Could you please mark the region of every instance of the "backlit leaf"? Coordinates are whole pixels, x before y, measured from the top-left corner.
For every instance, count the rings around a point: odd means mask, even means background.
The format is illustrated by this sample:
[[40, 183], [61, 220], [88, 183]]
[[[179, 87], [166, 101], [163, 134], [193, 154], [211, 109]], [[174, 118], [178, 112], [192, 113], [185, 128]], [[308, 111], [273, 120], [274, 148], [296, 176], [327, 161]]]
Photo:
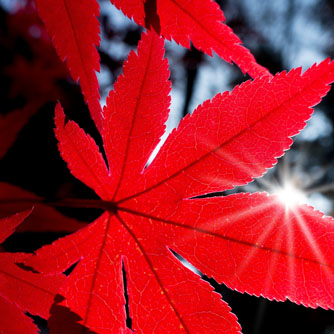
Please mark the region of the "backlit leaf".
[[240, 327], [229, 307], [200, 277], [183, 266], [174, 254], [178, 253], [203, 273], [236, 290], [279, 300], [288, 298], [296, 303], [314, 307], [333, 308], [334, 262], [332, 247], [334, 240], [333, 220], [305, 205], [288, 208], [276, 197], [262, 193], [229, 195], [225, 197], [197, 198], [192, 197], [232, 188], [236, 185], [243, 185], [260, 176], [291, 146], [293, 136], [303, 129], [312, 112], [311, 108], [328, 92], [330, 83], [334, 82], [334, 62], [326, 60], [303, 73], [298, 69], [277, 74], [274, 78], [264, 77], [247, 82], [204, 103], [182, 121], [177, 129], [172, 132], [151, 164], [146, 167], [145, 163], [162, 133], [167, 111], [169, 86], [166, 82], [168, 73], [163, 56], [163, 43], [153, 32], [143, 35], [136, 54], [131, 53], [105, 109], [106, 118], [102, 136], [108, 167], [93, 139], [72, 121], [67, 121], [59, 103], [56, 108], [55, 129], [60, 152], [73, 175], [95, 190], [107, 211], [90, 225], [37, 251], [25, 264], [48, 274], [58, 273], [78, 263], [59, 290], [59, 294], [65, 298], [61, 304], [81, 317], [80, 324], [100, 333], [120, 333], [129, 331], [126, 322], [125, 295], [129, 298], [129, 314], [132, 320], [132, 329], [137, 333], [200, 333], [205, 328], [205, 333], [240, 333]]

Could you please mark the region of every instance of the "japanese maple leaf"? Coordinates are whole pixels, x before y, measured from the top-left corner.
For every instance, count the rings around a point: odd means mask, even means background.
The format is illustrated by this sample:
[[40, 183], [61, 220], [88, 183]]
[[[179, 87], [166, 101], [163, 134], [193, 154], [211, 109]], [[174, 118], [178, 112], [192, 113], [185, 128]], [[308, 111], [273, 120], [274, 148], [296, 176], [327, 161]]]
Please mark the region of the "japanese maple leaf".
[[106, 211], [93, 223], [40, 249], [25, 263], [41, 272], [52, 273], [62, 272], [73, 264], [80, 261], [60, 289], [59, 294], [66, 299], [61, 304], [81, 317], [81, 324], [99, 333], [123, 333], [127, 331], [123, 275], [125, 271], [132, 329], [137, 333], [240, 333], [240, 327], [229, 307], [207, 282], [183, 266], [173, 253], [178, 253], [203, 273], [235, 290], [282, 301], [288, 298], [295, 303], [313, 307], [334, 308], [334, 251], [334, 220], [305, 205], [287, 208], [276, 197], [263, 193], [248, 193], [219, 197], [196, 198], [196, 196], [229, 189], [236, 185], [243, 185], [262, 175], [292, 144], [291, 136], [295, 135], [304, 127], [312, 112], [311, 106], [316, 105], [329, 89], [329, 85], [334, 79], [334, 63], [327, 60], [313, 66], [302, 75], [300, 68], [278, 74], [273, 78], [264, 77], [243, 83], [231, 92], [220, 94], [205, 102], [182, 120], [178, 128], [172, 132], [151, 164], [145, 167], [164, 130], [164, 124], [168, 115], [170, 83], [167, 62], [163, 57], [163, 41], [153, 33], [143, 34], [136, 54], [131, 52], [120, 76], [108, 98], [104, 113], [102, 137], [107, 164], [93, 139], [74, 122], [66, 119], [60, 104], [56, 106], [55, 133], [59, 143], [59, 149], [72, 174], [94, 190], [101, 198]]
[[267, 69], [258, 64], [254, 57], [248, 49], [241, 45], [241, 40], [235, 35], [230, 27], [223, 23], [225, 20], [224, 14], [217, 3], [211, 0], [194, 0], [190, 1], [180, 0], [110, 0], [113, 4], [124, 12], [124, 14], [133, 19], [138, 24], [148, 28], [152, 27], [168, 40], [173, 40], [184, 47], [190, 48], [190, 40], [196, 48], [212, 56], [212, 51], [214, 51], [227, 62], [233, 62], [240, 67], [242, 71], [247, 73], [253, 78], [265, 75], [270, 75]]
[[[49, 310], [59, 287], [64, 282], [64, 275], [59, 274], [48, 276], [24, 270], [17, 266], [15, 262], [23, 262], [25, 258], [30, 255], [23, 253], [8, 253], [2, 252], [0, 255], [0, 310], [2, 315], [0, 323], [0, 332], [17, 334], [21, 333], [34, 334], [38, 333], [37, 328], [33, 323], [31, 318], [27, 317], [24, 313], [28, 311], [32, 314], [47, 318], [49, 317]], [[26, 210], [11, 216], [0, 219], [0, 244], [14, 232], [15, 228], [20, 224], [30, 215], [31, 210]]]

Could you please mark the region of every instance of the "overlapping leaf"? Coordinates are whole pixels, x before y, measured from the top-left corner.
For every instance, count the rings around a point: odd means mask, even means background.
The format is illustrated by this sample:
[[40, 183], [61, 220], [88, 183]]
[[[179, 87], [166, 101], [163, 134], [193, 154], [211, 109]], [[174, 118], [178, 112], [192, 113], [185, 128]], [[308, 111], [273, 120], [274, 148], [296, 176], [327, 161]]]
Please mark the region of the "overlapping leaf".
[[311, 108], [327, 93], [330, 83], [334, 81], [334, 63], [326, 60], [302, 74], [300, 69], [276, 75], [273, 79], [263, 78], [248, 82], [201, 105], [172, 132], [152, 164], [145, 168], [145, 163], [162, 133], [168, 106], [168, 71], [163, 56], [163, 41], [153, 33], [143, 36], [138, 48], [138, 55], [131, 54], [124, 68], [124, 74], [118, 81], [107, 102], [102, 136], [108, 162], [109, 170], [93, 139], [71, 121], [67, 121], [59, 104], [56, 109], [55, 123], [60, 152], [73, 175], [94, 189], [104, 201], [106, 212], [92, 224], [39, 250], [25, 262], [41, 272], [50, 273], [62, 272], [80, 259], [77, 266], [60, 289], [60, 293], [66, 300], [62, 303], [82, 318], [81, 324], [99, 333], [126, 332], [123, 269], [126, 275], [130, 315], [133, 321], [132, 329], [139, 333], [200, 333], [205, 328], [205, 333], [239, 333], [240, 329], [235, 316], [209, 285], [187, 269], [177, 260], [172, 251], [179, 253], [203, 272], [234, 289], [279, 300], [290, 299], [295, 302], [314, 307], [334, 308], [334, 260], [331, 246], [334, 242], [334, 227], [332, 218], [325, 218], [308, 206], [301, 206], [289, 211], [276, 197], [263, 194], [238, 194], [225, 197], [195, 199], [191, 197], [225, 189], [246, 183], [263, 174], [292, 145], [291, 137], [301, 131], [312, 112]]
[[[20, 253], [6, 253], [4, 252], [0, 254], [0, 308], [3, 312], [6, 308], [6, 317], [2, 317], [0, 328], [3, 333], [37, 333], [37, 329], [30, 319], [23, 314], [28, 311], [32, 314], [47, 318], [49, 317], [49, 310], [52, 304], [58, 289], [64, 280], [64, 275], [60, 274], [46, 276], [21, 269], [15, 263], [24, 261], [28, 254]], [[0, 238], [1, 243], [14, 232], [15, 228], [31, 213], [31, 210], [26, 210], [9, 217], [1, 218], [0, 223], [1, 227]]]
[[[47, 35], [46, 31], [31, 2], [27, 1], [24, 6], [13, 13], [7, 16], [8, 31], [2, 38], [1, 44], [4, 48], [3, 52], [8, 54], [8, 58], [13, 52], [13, 60], [11, 64], [4, 67], [2, 73], [5, 76], [10, 80], [9, 93], [9, 98], [19, 101], [24, 98], [25, 102], [24, 106], [12, 111], [3, 110], [4, 114], [0, 114], [0, 159], [5, 155], [14, 142], [19, 132], [34, 114], [48, 101], [55, 101], [63, 95], [58, 84], [60, 80], [64, 80], [69, 76], [65, 66], [60, 61]], [[14, 41], [28, 44], [30, 57], [24, 56], [15, 52], [17, 48]], [[32, 35], [33, 31], [37, 35]]]
[[96, 47], [100, 44], [99, 29], [99, 23], [97, 19], [99, 15], [99, 4], [94, 0], [77, 1], [71, 0], [66, 0], [62, 1], [56, 0], [36, 0], [36, 5], [39, 12], [40, 16], [44, 22], [56, 48], [59, 57], [64, 61], [66, 60], [70, 73], [75, 81], [79, 80], [84, 97], [89, 106], [92, 117], [99, 129], [101, 126], [101, 120], [102, 114], [99, 102], [100, 97], [99, 92], [99, 87], [95, 71], [99, 71], [100, 66], [99, 61], [99, 56]]
[[41, 198], [30, 192], [9, 184], [0, 181], [0, 218], [12, 215], [18, 211], [26, 210], [34, 206], [34, 210], [24, 221], [17, 229], [18, 232], [73, 232], [85, 226], [86, 224], [65, 216], [43, 202]]
[[0, 332], [3, 333], [19, 334], [23, 333], [30, 334], [37, 334], [38, 330], [37, 326], [33, 323], [32, 319], [24, 315], [24, 314], [15, 304], [11, 303], [2, 297], [0, 297], [0, 313], [5, 316], [1, 317], [0, 328]]
[[144, 26], [145, 24], [145, 10], [144, 6], [145, 2], [144, 0], [111, 0], [112, 3], [126, 15], [130, 18], [133, 18], [135, 22], [136, 22], [140, 25]]
[[[239, 66], [244, 73], [247, 73], [254, 78], [264, 75], [270, 75], [267, 69], [258, 64], [253, 56], [248, 49], [241, 45], [241, 40], [235, 35], [230, 27], [223, 23], [225, 20], [224, 15], [217, 3], [211, 0], [195, 0], [191, 1], [177, 0], [170, 0], [136, 1], [135, 7], [132, 0], [111, 0], [117, 8], [121, 9], [127, 16], [134, 19], [137, 24], [144, 25], [145, 21], [147, 26], [152, 24], [156, 30], [160, 29], [161, 33], [166, 39], [173, 40], [185, 47], [190, 48], [190, 40], [196, 48], [212, 56], [212, 51], [216, 52], [219, 56], [228, 62], [233, 62]], [[145, 5], [147, 9], [145, 14]], [[160, 25], [157, 27], [153, 25]]]
[[[258, 64], [249, 50], [242, 46], [240, 40], [226, 24], [222, 23], [225, 19], [223, 13], [217, 4], [210, 0], [203, 1], [199, 0], [188, 2], [178, 0], [148, 1], [145, 5], [145, 1], [121, 0], [112, 0], [116, 7], [120, 9], [127, 15], [141, 25], [149, 25], [158, 17], [159, 29], [164, 37], [170, 40], [174, 39], [177, 43], [189, 48], [191, 40], [195, 47], [210, 55], [214, 51], [221, 57], [227, 61], [236, 63], [243, 71], [254, 77], [270, 74], [267, 69]], [[46, 26], [61, 59], [67, 61], [67, 65], [75, 81], [79, 80], [86, 101], [90, 108], [91, 115], [97, 126], [101, 130], [102, 113], [99, 103], [99, 88], [95, 72], [99, 70], [99, 58], [96, 48], [99, 44], [99, 25], [96, 17], [100, 15], [97, 0], [76, 2], [72, 0], [61, 1], [57, 0], [50, 0], [46, 1], [36, 0], [36, 4], [40, 15]]]
[[5, 217], [1, 219], [0, 244], [1, 243], [3, 243], [10, 235], [14, 233], [16, 227], [23, 222], [23, 220], [27, 218], [30, 214], [32, 210], [27, 210], [9, 217]]

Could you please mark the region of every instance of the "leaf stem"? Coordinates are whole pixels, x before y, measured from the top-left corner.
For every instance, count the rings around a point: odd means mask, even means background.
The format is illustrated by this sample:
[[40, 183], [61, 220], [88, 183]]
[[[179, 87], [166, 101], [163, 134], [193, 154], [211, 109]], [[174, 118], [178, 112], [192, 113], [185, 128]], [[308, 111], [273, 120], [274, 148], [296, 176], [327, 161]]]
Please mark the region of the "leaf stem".
[[114, 212], [117, 208], [116, 204], [112, 202], [100, 200], [99, 199], [95, 200], [87, 199], [67, 198], [54, 200], [49, 200], [37, 198], [10, 198], [6, 199], [0, 199], [0, 205], [5, 204], [14, 204], [12, 203], [21, 204], [28, 204], [33, 206], [36, 205], [41, 204], [53, 207], [60, 207], [81, 208], [90, 208], [101, 209]]

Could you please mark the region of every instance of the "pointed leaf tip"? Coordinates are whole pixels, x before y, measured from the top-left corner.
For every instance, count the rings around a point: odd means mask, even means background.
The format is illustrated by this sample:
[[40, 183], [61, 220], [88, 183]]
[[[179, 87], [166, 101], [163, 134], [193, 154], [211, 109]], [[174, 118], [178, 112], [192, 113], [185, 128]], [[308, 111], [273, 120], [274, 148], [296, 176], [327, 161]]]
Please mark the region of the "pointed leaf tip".
[[100, 70], [99, 55], [96, 47], [100, 45], [99, 26], [99, 22], [97, 18], [99, 15], [99, 6], [96, 0], [83, 0], [79, 1], [73, 0], [65, 0], [61, 1], [55, 0], [36, 0], [36, 4], [38, 12], [46, 27], [59, 56], [66, 64], [73, 78], [76, 82], [80, 81], [80, 86], [86, 102], [90, 110], [91, 116], [99, 130], [101, 130], [102, 124], [102, 110], [100, 104], [99, 84], [95, 72]]
[[313, 111], [312, 107], [317, 104], [330, 88], [330, 84], [334, 81], [334, 63], [326, 60], [318, 65], [313, 66], [302, 74], [300, 69], [294, 69], [288, 73], [284, 72], [276, 74], [274, 78], [262, 77], [235, 87], [231, 93], [227, 92], [217, 95], [211, 100], [206, 101], [195, 110], [192, 115], [184, 118], [175, 131], [171, 132], [155, 159], [145, 171], [142, 183], [138, 179], [136, 193], [148, 197], [171, 196], [176, 199], [185, 198], [202, 195], [212, 192], [231, 189], [235, 186], [247, 184], [254, 178], [262, 175], [276, 163], [278, 157], [282, 156], [290, 147], [293, 142], [291, 138], [300, 132], [305, 126]]
[[0, 220], [0, 243], [4, 242], [10, 235], [14, 233], [16, 227], [22, 223], [31, 213], [33, 209], [32, 207], [31, 209], [20, 212], [8, 217], [2, 218]]
[[73, 121], [67, 120], [60, 103], [57, 103], [55, 110], [55, 134], [58, 141], [58, 147], [62, 157], [67, 163], [72, 174], [90, 187], [95, 190], [100, 197], [106, 200], [110, 200], [110, 190], [108, 186], [110, 182], [109, 172], [103, 157], [93, 138], [87, 134]]
[[123, 67], [123, 74], [119, 76], [107, 99], [107, 104], [104, 110], [105, 115], [104, 124], [103, 141], [109, 167], [112, 172], [112, 183], [110, 191], [114, 191], [114, 200], [119, 197], [136, 183], [142, 173], [147, 162], [154, 149], [158, 144], [165, 130], [165, 125], [169, 112], [171, 84], [169, 80], [168, 62], [164, 55], [164, 41], [155, 32], [143, 33], [136, 52], [131, 52]]

